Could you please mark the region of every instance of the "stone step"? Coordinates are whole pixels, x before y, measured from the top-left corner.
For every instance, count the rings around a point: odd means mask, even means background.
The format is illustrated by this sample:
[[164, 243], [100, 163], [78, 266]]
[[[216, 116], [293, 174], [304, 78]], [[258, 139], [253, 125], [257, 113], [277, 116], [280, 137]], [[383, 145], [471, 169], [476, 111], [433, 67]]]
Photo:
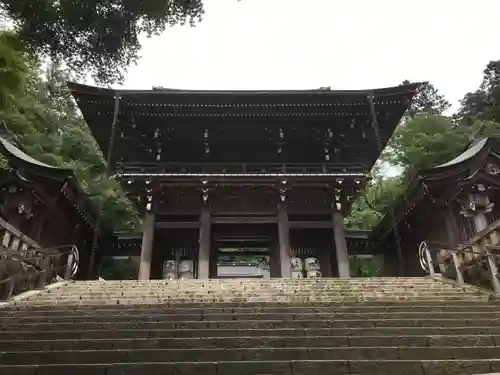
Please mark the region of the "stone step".
[[401, 313], [409, 311], [413, 313], [435, 313], [446, 312], [467, 313], [500, 312], [498, 305], [491, 303], [478, 303], [472, 305], [468, 304], [458, 304], [406, 306], [341, 306], [337, 305], [325, 306], [290, 306], [281, 304], [281, 306], [260, 306], [246, 307], [242, 306], [232, 307], [183, 307], [163, 305], [142, 306], [132, 305], [125, 310], [122, 305], [107, 307], [96, 306], [92, 308], [83, 305], [65, 308], [66, 306], [30, 308], [8, 308], [0, 309], [0, 317], [25, 317], [38, 318], [60, 316], [86, 316], [90, 318], [101, 315], [111, 315], [115, 316], [126, 315], [131, 316], [145, 314], [151, 315], [158, 314], [220, 314], [231, 313], [235, 314], [264, 313], [276, 314], [281, 312], [298, 314], [307, 313]]
[[479, 291], [470, 289], [467, 290], [453, 289], [446, 290], [442, 289], [409, 289], [405, 290], [401, 289], [382, 289], [384, 288], [372, 289], [361, 288], [359, 289], [344, 289], [340, 290], [328, 289], [305, 289], [301, 290], [285, 289], [265, 290], [261, 289], [233, 290], [222, 290], [214, 291], [199, 289], [195, 291], [173, 290], [166, 289], [148, 290], [124, 289], [104, 291], [97, 291], [93, 290], [89, 291], [66, 291], [62, 293], [53, 292], [49, 293], [42, 293], [42, 295], [61, 297], [70, 297], [76, 295], [91, 295], [99, 296], [122, 295], [143, 295], [147, 294], [152, 295], [186, 296], [207, 295], [246, 295], [250, 294], [269, 295], [289, 294], [306, 295], [324, 294], [337, 295], [362, 294], [397, 294], [401, 295], [406, 294], [435, 294], [440, 295], [464, 293], [465, 294], [486, 294]]
[[70, 295], [74, 293], [89, 294], [133, 293], [137, 294], [144, 293], [167, 293], [171, 294], [182, 293], [192, 294], [201, 293], [269, 293], [285, 292], [294, 293], [322, 292], [329, 293], [339, 293], [366, 292], [370, 293], [377, 292], [399, 292], [403, 293], [430, 292], [442, 293], [471, 292], [476, 290], [469, 288], [460, 288], [456, 287], [446, 288], [437, 287], [421, 288], [367, 288], [363, 287], [357, 288], [317, 288], [313, 287], [295, 288], [288, 288], [284, 287], [276, 288], [237, 288], [231, 289], [227, 288], [215, 289], [198, 288], [194, 289], [171, 288], [165, 287], [163, 288], [121, 288], [99, 289], [70, 289], [48, 290], [46, 294], [61, 295]]
[[53, 329], [67, 330], [72, 329], [78, 330], [93, 329], [119, 330], [130, 329], [203, 329], [219, 328], [230, 329], [256, 329], [303, 328], [338, 328], [379, 327], [455, 327], [468, 326], [485, 327], [500, 326], [500, 319], [448, 319], [440, 318], [436, 319], [423, 318], [419, 319], [374, 319], [352, 320], [320, 320], [316, 319], [306, 320], [243, 320], [213, 321], [171, 321], [167, 322], [147, 321], [127, 322], [105, 321], [90, 321], [70, 323], [60, 323], [49, 321], [39, 321], [35, 323], [0, 323], [0, 330], [30, 330]]
[[388, 284], [402, 285], [409, 284], [415, 285], [428, 284], [432, 284], [447, 285], [448, 283], [442, 280], [433, 279], [429, 277], [395, 278], [386, 278], [382, 277], [378, 278], [353, 278], [319, 278], [283, 279], [279, 278], [263, 279], [246, 279], [242, 278], [228, 279], [194, 279], [172, 280], [161, 279], [143, 280], [109, 280], [99, 281], [95, 280], [81, 281], [69, 281], [67, 285], [82, 286], [124, 285], [175, 285], [179, 284], [188, 286], [193, 285], [240, 285], [244, 284], [249, 285], [294, 285], [317, 284], [348, 285], [365, 284], [377, 284], [381, 285]]
[[347, 328], [308, 328], [296, 327], [261, 329], [250, 328], [243, 331], [237, 328], [219, 328], [199, 329], [195, 331], [191, 329], [161, 329], [154, 325], [146, 329], [129, 328], [121, 329], [79, 329], [71, 327], [65, 330], [58, 326], [56, 327], [43, 325], [39, 326], [33, 325], [31, 329], [24, 327], [18, 330], [0, 330], [0, 340], [48, 340], [81, 339], [149, 338], [153, 339], [162, 338], [192, 338], [215, 337], [238, 337], [242, 336], [251, 337], [291, 337], [344, 336], [348, 337], [355, 336], [392, 336], [396, 337], [417, 336], [490, 336], [500, 335], [500, 326], [478, 327], [473, 326], [455, 327], [369, 327]]
[[416, 289], [388, 289], [378, 288], [373, 290], [362, 288], [358, 290], [352, 289], [299, 289], [287, 289], [265, 290], [260, 289], [230, 290], [225, 289], [217, 290], [207, 290], [201, 289], [189, 291], [187, 290], [151, 289], [146, 290], [128, 289], [127, 288], [104, 291], [98, 291], [94, 290], [86, 291], [76, 291], [52, 292], [44, 293], [45, 296], [70, 297], [74, 295], [106, 296], [115, 295], [142, 295], [146, 294], [153, 295], [203, 295], [212, 294], [217, 295], [232, 294], [236, 295], [251, 294], [271, 295], [280, 294], [296, 294], [300, 295], [324, 293], [329, 294], [356, 294], [360, 293], [373, 294], [387, 294], [391, 293], [406, 294], [453, 294], [457, 293], [472, 294], [479, 294], [479, 291], [471, 290], [461, 290], [456, 288], [450, 289], [424, 289], [420, 290]]
[[94, 364], [80, 365], [76, 364], [54, 365], [33, 365], [11, 366], [0, 365], [0, 373], [12, 375], [89, 375], [142, 375], [146, 373], [152, 375], [246, 375], [316, 375], [320, 374], [331, 375], [372, 375], [376, 374], [395, 375], [468, 375], [500, 371], [500, 360], [490, 359], [462, 360], [452, 360], [353, 360], [349, 361], [341, 360], [322, 360], [318, 361], [304, 360], [280, 361], [245, 361], [233, 362], [229, 361], [209, 362], [132, 363]]
[[23, 312], [46, 312], [52, 315], [59, 311], [86, 311], [117, 310], [128, 311], [132, 309], [151, 311], [151, 310], [178, 309], [184, 311], [188, 309], [200, 309], [204, 310], [209, 309], [262, 309], [287, 308], [292, 309], [308, 307], [308, 308], [361, 309], [369, 308], [372, 309], [405, 309], [405, 311], [423, 307], [428, 308], [449, 306], [450, 308], [459, 305], [461, 308], [469, 306], [473, 309], [491, 308], [493, 311], [500, 310], [500, 300], [490, 300], [484, 299], [478, 300], [471, 304], [469, 298], [462, 299], [451, 302], [440, 299], [413, 300], [380, 301], [376, 300], [370, 301], [357, 301], [331, 302], [326, 301], [310, 302], [306, 304], [290, 302], [279, 302], [273, 301], [263, 304], [259, 302], [226, 302], [173, 303], [152, 303], [148, 304], [140, 303], [125, 305], [106, 306], [66, 305], [57, 306], [35, 305], [31, 302], [26, 303], [19, 301], [6, 306], [0, 309], [0, 313], [16, 311]]
[[407, 293], [400, 295], [392, 293], [386, 293], [330, 294], [326, 293], [310, 294], [280, 294], [270, 295], [249, 293], [251, 294], [218, 294], [176, 295], [160, 294], [156, 295], [150, 294], [138, 295], [116, 294], [105, 296], [107, 295], [77, 295], [70, 297], [64, 298], [53, 296], [34, 296], [28, 299], [37, 302], [49, 302], [58, 301], [66, 303], [76, 302], [81, 300], [90, 301], [103, 301], [113, 299], [136, 300], [141, 301], [154, 299], [167, 300], [194, 301], [206, 299], [237, 300], [241, 300], [257, 298], [261, 300], [287, 299], [299, 301], [313, 299], [330, 300], [351, 299], [355, 298], [364, 299], [383, 299], [387, 300], [406, 299], [423, 299], [427, 298], [432, 299], [440, 298], [445, 299], [465, 299], [471, 297], [486, 298], [482, 295], [473, 293], [440, 294], [432, 293]]
[[37, 300], [17, 302], [17, 305], [28, 304], [31, 306], [42, 306], [53, 305], [61, 306], [66, 305], [70, 306], [81, 305], [92, 306], [99, 305], [104, 306], [115, 305], [160, 304], [164, 303], [169, 304], [192, 304], [215, 303], [227, 303], [232, 304], [252, 302], [261, 304], [277, 302], [302, 303], [306, 304], [313, 302], [336, 302], [340, 304], [345, 303], [378, 301], [379, 302], [408, 301], [416, 302], [420, 301], [424, 302], [433, 301], [441, 303], [445, 301], [456, 302], [456, 301], [467, 302], [486, 301], [487, 298], [480, 296], [475, 296], [465, 297], [457, 294], [457, 296], [439, 297], [429, 297], [431, 296], [420, 297], [388, 296], [384, 298], [375, 296], [371, 297], [361, 297], [327, 298], [318, 297], [300, 298], [294, 298], [288, 297], [269, 299], [255, 297], [241, 298], [225, 298], [185, 299], [165, 299], [157, 298], [153, 299], [149, 298], [145, 299], [125, 299], [121, 298], [101, 300], [84, 300], [80, 299], [74, 300], [57, 299], [51, 300]]
[[494, 346], [485, 346], [481, 347], [328, 347], [324, 348], [316, 347], [276, 348], [227, 348], [165, 349], [118, 349], [42, 351], [10, 351], [0, 352], [0, 365], [59, 364], [84, 364], [142, 362], [190, 362], [194, 359], [201, 362], [238, 361], [282, 361], [305, 360], [431, 360], [458, 359], [498, 359], [499, 348]]
[[[269, 312], [255, 313], [231, 313], [231, 312], [215, 314], [211, 314], [206, 312], [196, 313], [183, 313], [177, 314], [166, 311], [162, 313], [153, 314], [145, 312], [133, 314], [132, 313], [116, 315], [112, 314], [105, 314], [93, 315], [90, 320], [88, 315], [55, 315], [50, 318], [50, 323], [74, 323], [85, 322], [91, 320], [95, 322], [130, 322], [139, 321], [144, 322], [153, 321], [161, 323], [166, 322], [189, 321], [233, 321], [280, 320], [284, 321], [297, 320], [355, 320], [372, 319], [383, 320], [396, 319], [401, 320], [424, 319], [450, 319], [463, 320], [500, 319], [500, 311], [494, 312], [458, 312], [451, 310], [442, 312], [415, 312], [411, 311], [401, 312], [369, 313], [357, 313], [349, 312], [345, 313], [315, 312], [305, 313], [285, 312], [267, 313]], [[16, 317], [0, 317], [0, 326], [8, 324], [27, 324], [47, 321], [47, 317], [26, 316], [22, 317], [14, 316]]]
[[273, 278], [265, 280], [250, 278], [220, 279], [216, 278], [208, 279], [195, 279], [173, 280], [158, 279], [144, 280], [104, 280], [96, 281], [92, 280], [82, 281], [72, 281], [69, 283], [78, 285], [121, 284], [163, 284], [167, 283], [172, 284], [176, 283], [185, 284], [205, 284], [209, 283], [220, 284], [236, 284], [247, 283], [251, 284], [294, 283], [379, 283], [442, 283], [441, 281], [433, 279], [429, 277], [351, 277], [349, 278], [322, 278], [318, 279], [304, 278], [300, 279], [284, 278]]
[[467, 295], [481, 295], [485, 294], [474, 290], [463, 291], [454, 289], [447, 291], [442, 291], [424, 290], [420, 291], [412, 289], [407, 291], [387, 290], [380, 289], [371, 291], [362, 289], [358, 291], [352, 290], [335, 291], [329, 290], [313, 290], [293, 291], [283, 290], [267, 291], [259, 290], [255, 291], [251, 290], [247, 291], [231, 291], [225, 290], [209, 292], [211, 291], [198, 290], [192, 292], [161, 290], [136, 291], [125, 289], [121, 291], [99, 292], [86, 292], [78, 293], [74, 291], [63, 294], [53, 293], [43, 293], [38, 296], [43, 297], [66, 297], [70, 298], [74, 296], [93, 296], [98, 297], [121, 296], [125, 295], [134, 296], [148, 295], [159, 296], [184, 296], [194, 298], [198, 296], [216, 295], [219, 296], [236, 296], [259, 295], [263, 296], [290, 295], [304, 296], [321, 294], [334, 296], [339, 295], [388, 295], [392, 294], [407, 295], [454, 295], [458, 294]]
[[266, 291], [283, 290], [376, 290], [441, 290], [446, 291], [467, 289], [474, 290], [474, 287], [461, 287], [450, 284], [448, 285], [433, 284], [411, 285], [368, 285], [340, 285], [336, 286], [332, 285], [321, 285], [315, 284], [298, 286], [288, 285], [276, 285], [272, 286], [256, 286], [242, 285], [230, 287], [224, 285], [216, 286], [208, 286], [204, 285], [194, 286], [179, 286], [161, 285], [148, 287], [146, 286], [124, 286], [120, 287], [116, 286], [98, 287], [73, 287], [70, 285], [51, 289], [51, 293], [61, 292], [66, 290], [75, 291], [118, 291], [125, 290], [140, 291], [151, 290], [190, 291], [229, 291], [252, 290]]
[[242, 331], [242, 336], [224, 337], [154, 338], [125, 338], [103, 339], [99, 338], [91, 339], [27, 340], [0, 340], [0, 352], [17, 351], [59, 351], [70, 350], [74, 351], [83, 350], [140, 349], [195, 349], [199, 348], [208, 349], [259, 348], [328, 348], [335, 347], [339, 348], [354, 347], [415, 347], [419, 348], [460, 347], [491, 347], [500, 345], [500, 335], [432, 335], [410, 336], [288, 336], [265, 336], [261, 337], [247, 336]]
[[202, 292], [194, 293], [173, 293], [161, 292], [155, 293], [151, 292], [147, 293], [127, 293], [123, 292], [107, 293], [74, 293], [65, 297], [58, 296], [57, 294], [43, 293], [31, 296], [31, 298], [59, 299], [57, 298], [72, 299], [83, 296], [109, 298], [115, 296], [128, 295], [137, 298], [143, 296], [162, 296], [176, 298], [192, 299], [212, 297], [222, 297], [238, 299], [239, 298], [245, 298], [249, 296], [259, 296], [264, 297], [287, 296], [299, 298], [305, 298], [313, 296], [319, 296], [323, 295], [332, 298], [336, 297], [377, 296], [383, 296], [388, 297], [392, 296], [400, 298], [405, 296], [438, 297], [442, 298], [463, 296], [465, 297], [474, 296], [486, 297], [486, 294], [473, 291], [463, 292], [459, 291], [443, 292], [411, 292], [399, 293], [379, 291], [370, 292], [365, 291], [361, 292], [348, 292], [342, 293], [328, 292], [308, 293], [310, 292], [298, 293], [287, 293], [283, 292], [277, 293], [258, 292], [238, 293], [227, 292], [219, 293], [206, 293]]

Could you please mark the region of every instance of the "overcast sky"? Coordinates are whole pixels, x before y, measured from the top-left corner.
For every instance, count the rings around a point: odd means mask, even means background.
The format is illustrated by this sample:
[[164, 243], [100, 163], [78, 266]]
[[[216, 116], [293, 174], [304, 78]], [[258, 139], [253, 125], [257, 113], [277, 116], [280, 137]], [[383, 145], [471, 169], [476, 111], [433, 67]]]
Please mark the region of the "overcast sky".
[[500, 59], [500, 44], [498, 34], [498, 18], [500, 14], [500, 1], [495, 0], [267, 0], [205, 0], [206, 12], [204, 20], [196, 28], [184, 27], [169, 28], [162, 36], [143, 40], [142, 58], [137, 66], [130, 68], [124, 88], [148, 89], [154, 86], [187, 89], [305, 89], [330, 86], [334, 89], [362, 89], [396, 85], [407, 79], [414, 81], [430, 80], [454, 105], [468, 91], [476, 89], [480, 83], [485, 65], [491, 60]]

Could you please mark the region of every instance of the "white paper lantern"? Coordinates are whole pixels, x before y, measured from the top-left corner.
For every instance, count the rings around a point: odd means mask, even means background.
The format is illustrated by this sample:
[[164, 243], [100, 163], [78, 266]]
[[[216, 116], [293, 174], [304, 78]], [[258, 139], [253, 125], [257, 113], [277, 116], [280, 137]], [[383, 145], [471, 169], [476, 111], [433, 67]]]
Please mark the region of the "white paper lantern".
[[295, 272], [302, 271], [302, 266], [303, 268], [302, 261], [300, 258], [294, 257], [295, 258], [291, 258], [291, 266], [292, 272]]
[[299, 279], [303, 278], [303, 276], [302, 272], [292, 272], [292, 279]]
[[184, 260], [180, 262], [179, 267], [179, 273], [193, 272], [193, 261], [191, 260]]
[[163, 278], [166, 279], [177, 279], [176, 262], [175, 260], [168, 260], [164, 262], [163, 269]]
[[305, 269], [308, 271], [319, 270], [320, 268], [320, 264], [318, 258], [312, 257], [305, 259]]

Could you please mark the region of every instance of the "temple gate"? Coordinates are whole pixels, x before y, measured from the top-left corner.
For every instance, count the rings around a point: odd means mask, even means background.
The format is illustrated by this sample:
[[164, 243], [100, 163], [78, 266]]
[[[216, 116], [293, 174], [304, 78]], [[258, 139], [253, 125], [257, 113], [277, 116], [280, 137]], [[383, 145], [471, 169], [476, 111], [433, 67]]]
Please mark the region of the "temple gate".
[[159, 89], [141, 91], [105, 89], [70, 83], [70, 88], [97, 142], [109, 160], [111, 173], [120, 181], [143, 215], [143, 227], [139, 279], [164, 276], [163, 264], [171, 260], [169, 269], [179, 275], [178, 267], [191, 267], [186, 276], [204, 279], [218, 277], [218, 259], [224, 249], [237, 249], [240, 253], [264, 253], [268, 256], [271, 277], [299, 277], [296, 267], [299, 263], [307, 265], [310, 276], [330, 276], [349, 277], [349, 252], [343, 220], [355, 198], [365, 185], [370, 170], [407, 108], [417, 88], [417, 84], [403, 85], [391, 88], [360, 91], [334, 91], [329, 89], [288, 91], [194, 91]]

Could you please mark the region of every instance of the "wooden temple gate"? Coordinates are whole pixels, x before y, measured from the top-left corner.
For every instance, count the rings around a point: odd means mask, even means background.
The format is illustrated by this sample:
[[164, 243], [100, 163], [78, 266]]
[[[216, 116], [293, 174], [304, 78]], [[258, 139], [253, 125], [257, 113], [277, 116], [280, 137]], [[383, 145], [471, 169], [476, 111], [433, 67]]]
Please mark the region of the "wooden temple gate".
[[[197, 254], [192, 266], [193, 277], [208, 278], [217, 275], [218, 237], [227, 237], [232, 233], [248, 233], [232, 240], [252, 242], [260, 225], [267, 227], [262, 235], [271, 259], [271, 273], [273, 277], [292, 277], [292, 267], [305, 249], [311, 249], [325, 275], [349, 277], [348, 243], [343, 222], [353, 201], [364, 187], [369, 172], [410, 103], [418, 85], [412, 84], [389, 88], [359, 91], [334, 91], [329, 89], [286, 91], [191, 91], [162, 89], [144, 90], [112, 90], [70, 83], [70, 88], [98, 144], [110, 161], [109, 166], [143, 216], [140, 280], [157, 276], [167, 254], [172, 257], [172, 248], [190, 249], [187, 261]], [[181, 229], [190, 233], [179, 243], [177, 232]], [[321, 244], [315, 244], [316, 231], [321, 234]], [[300, 231], [309, 231], [310, 235], [301, 237]], [[226, 233], [220, 233], [224, 224]]]

